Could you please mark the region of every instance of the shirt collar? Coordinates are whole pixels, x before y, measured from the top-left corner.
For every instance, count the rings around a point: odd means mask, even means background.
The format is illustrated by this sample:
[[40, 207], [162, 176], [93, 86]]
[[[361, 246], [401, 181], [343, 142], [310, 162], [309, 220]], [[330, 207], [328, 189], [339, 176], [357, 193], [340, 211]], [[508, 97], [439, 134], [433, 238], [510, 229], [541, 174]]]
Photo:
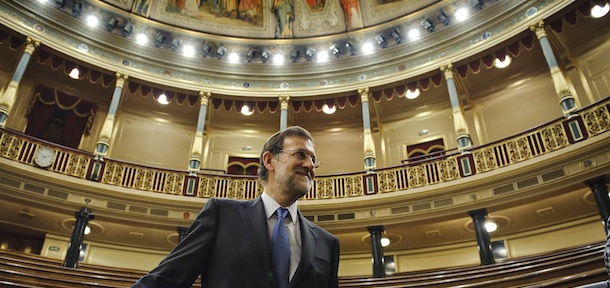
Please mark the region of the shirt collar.
[[[274, 199], [265, 192], [263, 192], [261, 196], [264, 206], [266, 219], [268, 219], [273, 216], [273, 215], [278, 208], [281, 207]], [[289, 211], [291, 217], [291, 221], [294, 222], [297, 218], [297, 201], [296, 201], [288, 207], [282, 207], [285, 208]]]

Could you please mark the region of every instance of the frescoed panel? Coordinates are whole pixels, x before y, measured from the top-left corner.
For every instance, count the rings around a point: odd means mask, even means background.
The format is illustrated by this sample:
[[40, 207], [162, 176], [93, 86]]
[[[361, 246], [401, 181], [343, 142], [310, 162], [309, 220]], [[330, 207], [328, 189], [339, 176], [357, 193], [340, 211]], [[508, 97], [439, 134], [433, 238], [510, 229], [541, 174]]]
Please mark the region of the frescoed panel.
[[135, 0], [101, 0], [104, 2], [108, 3], [112, 5], [123, 9], [128, 10], [132, 9], [133, 5]]
[[372, 25], [381, 23], [391, 19], [419, 11], [431, 5], [441, 2], [440, 0], [360, 0], [360, 4], [364, 25], [366, 27]]

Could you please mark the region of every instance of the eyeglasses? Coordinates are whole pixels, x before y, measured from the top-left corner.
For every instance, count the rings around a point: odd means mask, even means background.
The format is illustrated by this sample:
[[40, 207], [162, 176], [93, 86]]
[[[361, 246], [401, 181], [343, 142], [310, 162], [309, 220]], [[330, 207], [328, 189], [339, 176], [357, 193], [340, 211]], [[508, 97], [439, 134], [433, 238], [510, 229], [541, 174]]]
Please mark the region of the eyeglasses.
[[313, 164], [314, 168], [318, 168], [321, 164], [321, 163], [317, 161], [316, 156], [311, 153], [310, 153], [305, 150], [301, 149], [296, 149], [298, 150], [279, 150], [279, 153], [286, 153], [300, 161], [305, 161], [309, 158], [310, 158]]

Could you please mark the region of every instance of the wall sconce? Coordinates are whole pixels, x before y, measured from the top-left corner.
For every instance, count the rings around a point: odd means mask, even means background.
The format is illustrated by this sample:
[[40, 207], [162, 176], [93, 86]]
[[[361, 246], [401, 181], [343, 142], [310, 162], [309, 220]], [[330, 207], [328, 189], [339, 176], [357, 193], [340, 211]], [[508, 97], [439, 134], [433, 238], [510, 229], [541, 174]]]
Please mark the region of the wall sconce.
[[246, 59], [248, 63], [251, 63], [255, 55], [255, 53], [252, 49], [248, 49], [246, 53]]
[[218, 49], [217, 47], [216, 55], [217, 59], [221, 59], [225, 54], [226, 52], [226, 48], [221, 45], [219, 45]]
[[211, 48], [207, 42], [203, 44], [201, 49], [201, 53], [203, 57], [206, 57], [209, 53], [211, 49]]
[[382, 35], [379, 35], [375, 36], [375, 39], [378, 45], [382, 48], [386, 48], [387, 46], [387, 42], [383, 36]]
[[300, 56], [300, 51], [297, 49], [293, 49], [290, 55], [290, 57], [293, 63], [294, 63], [298, 62], [299, 54]]
[[309, 62], [311, 62], [315, 54], [315, 49], [309, 47], [306, 49], [305, 56], [306, 60]]
[[179, 38], [174, 38], [172, 41], [170, 46], [172, 51], [174, 51], [182, 44], [182, 40]]
[[271, 54], [268, 50], [264, 50], [261, 54], [261, 57], [262, 63], [267, 63], [269, 59]]
[[355, 55], [356, 51], [356, 50], [351, 43], [347, 42], [345, 45], [346, 50], [350, 53], [351, 56]]
[[332, 54], [336, 57], [340, 57], [341, 56], [341, 52], [336, 45], [332, 45], [329, 49]]
[[112, 32], [116, 27], [118, 23], [118, 20], [116, 18], [112, 17], [111, 17], [106, 24], [106, 27], [107, 31]]
[[446, 26], [448, 26], [450, 24], [450, 20], [449, 17], [444, 10], [440, 10], [439, 15], [438, 14], [437, 18], [439, 21], [441, 23]]
[[123, 28], [122, 32], [124, 37], [127, 37], [133, 32], [134, 28], [133, 24], [132, 24], [128, 22]]
[[402, 42], [402, 38], [400, 32], [396, 29], [394, 29], [391, 33], [391, 35], [394, 40], [397, 44], [400, 44]]
[[160, 47], [166, 39], [166, 36], [165, 36], [160, 32], [159, 31], [155, 37], [155, 45], [156, 47]]

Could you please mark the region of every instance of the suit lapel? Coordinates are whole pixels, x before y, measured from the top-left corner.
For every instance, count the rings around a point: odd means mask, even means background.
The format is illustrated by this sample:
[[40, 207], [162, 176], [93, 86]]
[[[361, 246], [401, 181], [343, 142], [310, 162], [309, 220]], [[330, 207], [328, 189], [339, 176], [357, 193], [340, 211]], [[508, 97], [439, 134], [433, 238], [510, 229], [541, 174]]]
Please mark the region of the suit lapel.
[[301, 238], [302, 244], [301, 259], [298, 267], [290, 283], [289, 287], [295, 287], [296, 283], [300, 283], [305, 275], [309, 269], [313, 260], [314, 251], [316, 236], [314, 235], [314, 231], [315, 227], [310, 226], [304, 217], [298, 211], [302, 240]]
[[244, 235], [248, 235], [252, 241], [253, 245], [252, 249], [262, 252], [262, 264], [264, 265], [265, 271], [272, 271], [270, 240], [269, 240], [267, 224], [264, 209], [263, 203], [260, 197], [254, 200], [242, 203], [243, 209], [238, 210], [241, 220], [243, 221], [246, 232]]

